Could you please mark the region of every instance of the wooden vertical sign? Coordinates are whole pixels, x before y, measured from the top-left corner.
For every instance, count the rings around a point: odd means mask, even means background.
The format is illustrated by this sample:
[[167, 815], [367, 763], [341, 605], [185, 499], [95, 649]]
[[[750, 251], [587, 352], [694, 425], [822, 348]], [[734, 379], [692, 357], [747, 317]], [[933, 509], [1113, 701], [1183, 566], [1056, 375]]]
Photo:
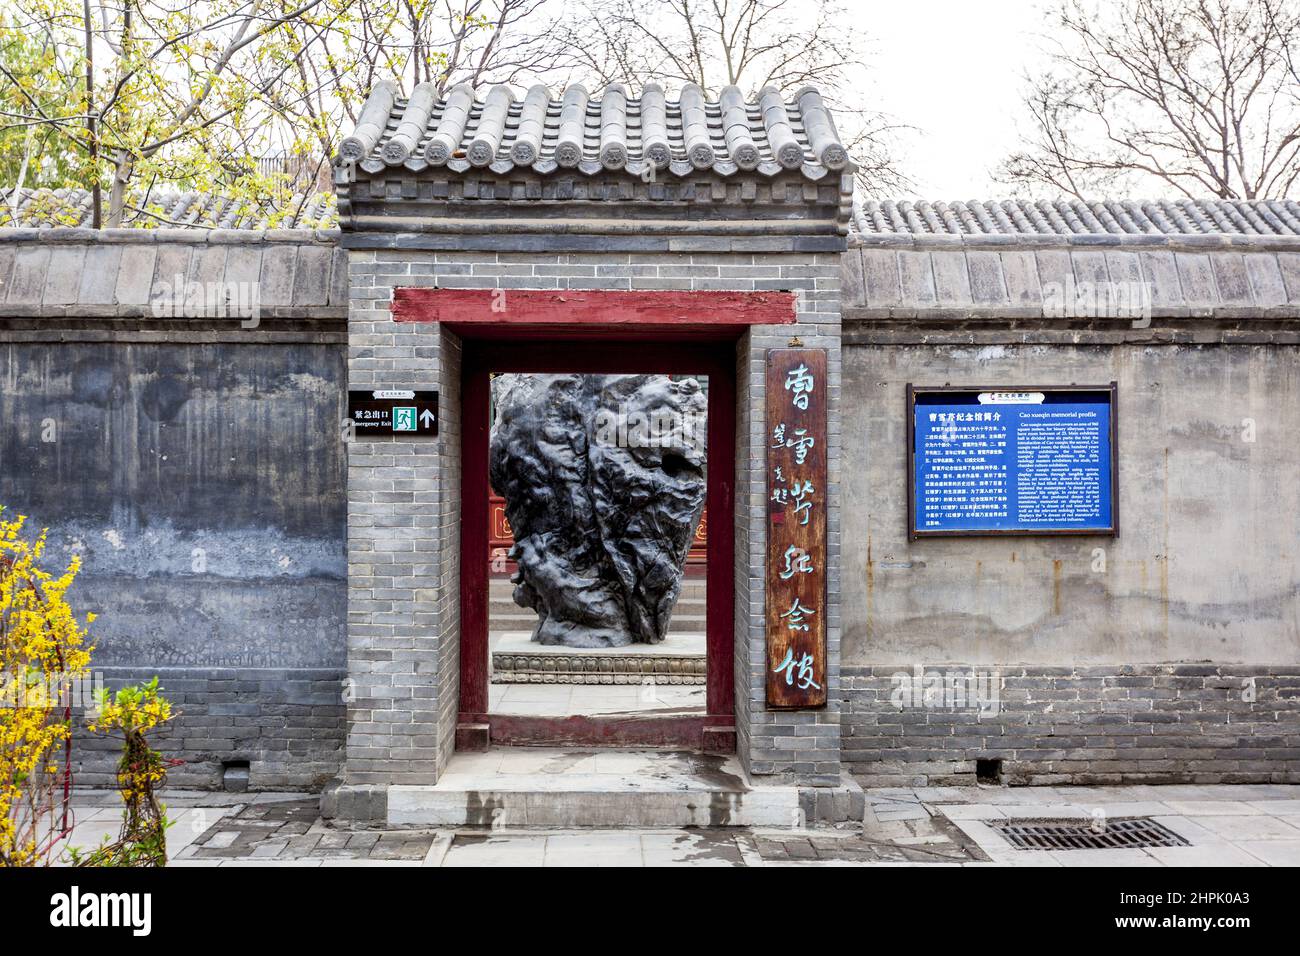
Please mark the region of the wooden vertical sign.
[[826, 601], [827, 354], [824, 349], [770, 349], [767, 358], [766, 387], [766, 424], [768, 512], [766, 570], [766, 639], [767, 661], [766, 698], [769, 709], [798, 709], [822, 707], [827, 702], [825, 605]]

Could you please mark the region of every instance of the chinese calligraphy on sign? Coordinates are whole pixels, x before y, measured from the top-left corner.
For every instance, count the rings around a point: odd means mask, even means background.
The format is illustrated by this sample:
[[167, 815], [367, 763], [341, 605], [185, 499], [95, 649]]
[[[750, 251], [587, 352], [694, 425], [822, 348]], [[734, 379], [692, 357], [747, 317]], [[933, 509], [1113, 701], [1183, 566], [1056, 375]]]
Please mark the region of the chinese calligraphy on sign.
[[794, 654], [793, 650], [787, 650], [785, 657], [775, 670], [779, 674], [784, 674], [786, 685], [796, 685], [800, 690], [821, 689], [819, 685], [813, 680], [813, 656], [805, 652], [797, 663], [794, 659]]
[[826, 704], [826, 452], [826, 351], [818, 349], [777, 349], [768, 351], [766, 385], [767, 405], [766, 428], [768, 509], [766, 575], [767, 705], [774, 709], [818, 708]]

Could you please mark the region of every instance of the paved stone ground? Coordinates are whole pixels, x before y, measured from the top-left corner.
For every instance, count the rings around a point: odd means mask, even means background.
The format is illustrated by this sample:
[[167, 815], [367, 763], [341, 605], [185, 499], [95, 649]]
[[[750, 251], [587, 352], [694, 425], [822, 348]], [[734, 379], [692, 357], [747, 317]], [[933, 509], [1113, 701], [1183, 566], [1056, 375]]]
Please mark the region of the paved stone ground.
[[[1226, 786], [868, 789], [868, 812], [863, 828], [622, 830], [454, 830], [342, 831], [329, 828], [317, 817], [318, 798], [303, 794], [220, 794], [180, 791], [165, 795], [175, 823], [167, 839], [174, 866], [334, 866], [343, 865], [468, 866], [669, 866], [842, 865], [846, 864], [1020, 866], [1300, 866], [1300, 786], [1242, 785]], [[1110, 819], [1149, 816], [1189, 840], [1189, 847], [1048, 851], [1013, 849], [987, 821], [1010, 818]], [[89, 847], [116, 831], [120, 815], [112, 793], [78, 793], [72, 844]]]

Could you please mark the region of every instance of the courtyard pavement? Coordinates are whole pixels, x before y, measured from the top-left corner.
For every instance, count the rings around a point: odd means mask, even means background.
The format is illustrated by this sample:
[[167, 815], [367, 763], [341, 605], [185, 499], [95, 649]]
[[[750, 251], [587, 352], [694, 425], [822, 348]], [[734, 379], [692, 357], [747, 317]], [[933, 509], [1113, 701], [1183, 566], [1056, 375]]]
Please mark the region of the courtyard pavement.
[[[164, 795], [174, 822], [167, 837], [172, 866], [752, 866], [775, 865], [1032, 866], [1300, 866], [1300, 786], [1272, 785], [1196, 786], [1153, 786], [1008, 788], [1004, 787], [867, 789], [868, 810], [863, 827], [760, 829], [738, 828], [658, 830], [529, 830], [525, 828], [343, 831], [331, 828], [318, 818], [318, 797], [298, 793], [219, 794], [175, 790]], [[996, 828], [998, 820], [1078, 819], [1101, 829], [1106, 821], [1132, 817], [1151, 818], [1183, 838], [1189, 845], [1140, 849], [1023, 850], [1013, 848]], [[74, 798], [75, 826], [69, 842], [87, 848], [116, 833], [121, 816], [115, 793], [82, 791]]]

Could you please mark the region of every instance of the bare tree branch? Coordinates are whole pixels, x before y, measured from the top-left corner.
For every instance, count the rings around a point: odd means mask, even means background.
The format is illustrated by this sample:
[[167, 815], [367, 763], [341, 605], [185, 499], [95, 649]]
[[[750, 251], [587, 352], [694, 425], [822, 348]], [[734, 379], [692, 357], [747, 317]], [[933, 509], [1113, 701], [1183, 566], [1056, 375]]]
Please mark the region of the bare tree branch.
[[581, 70], [601, 84], [620, 82], [639, 87], [652, 80], [670, 87], [694, 83], [716, 95], [723, 86], [736, 85], [751, 99], [769, 84], [789, 94], [809, 83], [818, 87], [836, 115], [841, 135], [858, 165], [859, 183], [870, 195], [907, 189], [911, 185], [895, 157], [897, 135], [906, 128], [864, 107], [858, 77], [866, 68], [859, 55], [864, 39], [856, 35], [844, 9], [836, 3], [805, 4], [787, 0], [584, 0], [565, 23], [564, 34]]
[[1044, 75], [1027, 79], [1024, 144], [1003, 163], [1000, 179], [1018, 188], [1088, 198], [1117, 191], [1132, 192], [1155, 186], [1193, 199], [1208, 196], [1235, 199], [1279, 198], [1293, 187], [1300, 173], [1300, 8], [1291, 0], [1120, 0], [1103, 15], [1080, 0], [1061, 0], [1054, 13], [1059, 36], [1046, 39], [1052, 66]]

